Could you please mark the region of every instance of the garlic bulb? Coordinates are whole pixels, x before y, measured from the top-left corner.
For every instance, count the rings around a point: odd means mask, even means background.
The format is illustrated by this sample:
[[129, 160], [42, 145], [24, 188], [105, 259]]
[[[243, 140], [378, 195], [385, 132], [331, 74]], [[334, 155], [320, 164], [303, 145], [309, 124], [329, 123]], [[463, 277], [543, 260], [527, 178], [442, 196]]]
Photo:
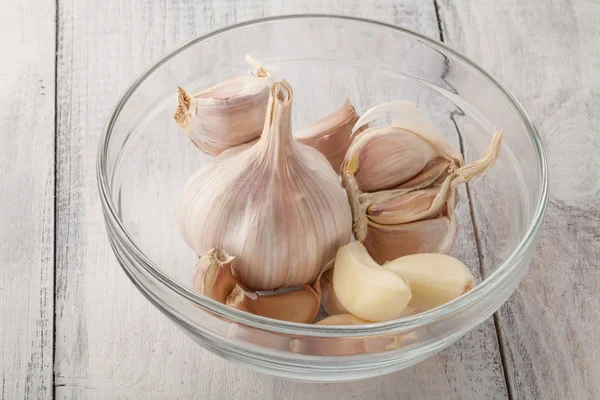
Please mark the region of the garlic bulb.
[[351, 233], [351, 214], [346, 195], [335, 172], [325, 157], [314, 148], [294, 142], [291, 129], [292, 88], [283, 80], [272, 86], [262, 135], [255, 145], [239, 146], [224, 152], [190, 178], [183, 191], [177, 212], [177, 219], [181, 236], [199, 255], [214, 247], [224, 248], [236, 256], [236, 261], [232, 267], [234, 275], [247, 288], [254, 290], [270, 290], [282, 287], [302, 286], [313, 280], [335, 256], [337, 249], [349, 241]]
[[298, 131], [294, 132], [294, 136], [297, 141], [301, 143], [306, 144], [318, 150], [325, 155], [336, 172], [339, 172], [347, 150], [352, 142], [352, 129], [354, 125], [359, 119], [355, 109], [347, 99], [344, 104], [339, 109], [325, 117]]
[[467, 182], [486, 171], [498, 157], [502, 138], [501, 132], [495, 132], [487, 154], [481, 159], [465, 166], [461, 155], [452, 148], [434, 124], [411, 103], [403, 101], [395, 101], [377, 106], [365, 113], [354, 126], [355, 131], [385, 113], [391, 113], [392, 121], [390, 126], [370, 128], [358, 134], [347, 152], [342, 169], [342, 178], [351, 204], [353, 216], [353, 231], [356, 238], [364, 243], [372, 257], [380, 264], [408, 254], [421, 253], [449, 253], [452, 248], [459, 230], [453, 215], [457, 200], [456, 189], [459, 183]]
[[475, 284], [475, 279], [471, 272], [462, 262], [451, 256], [440, 254], [416, 254], [399, 258], [383, 265], [384, 268], [396, 274], [409, 282], [412, 294], [410, 304], [420, 311], [425, 311], [437, 307], [457, 298], [472, 289]]
[[249, 142], [259, 137], [262, 131], [273, 75], [259, 63], [247, 55], [245, 60], [252, 66], [256, 68], [256, 74], [231, 78], [193, 95], [188, 94], [183, 88], [179, 87], [176, 110], [174, 116], [177, 123], [196, 146], [205, 153], [214, 156], [231, 147]]
[[338, 300], [352, 315], [368, 321], [386, 321], [401, 317], [411, 298], [411, 291], [409, 286], [402, 278], [378, 265], [369, 255], [362, 243], [356, 241], [343, 247], [338, 251], [333, 272], [333, 287]]

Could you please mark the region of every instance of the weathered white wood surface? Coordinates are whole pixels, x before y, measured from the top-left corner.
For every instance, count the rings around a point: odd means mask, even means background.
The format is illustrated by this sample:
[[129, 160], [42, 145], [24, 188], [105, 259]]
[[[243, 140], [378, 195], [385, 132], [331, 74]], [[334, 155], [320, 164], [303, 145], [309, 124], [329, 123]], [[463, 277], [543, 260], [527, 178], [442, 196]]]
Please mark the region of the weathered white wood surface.
[[[435, 38], [439, 35], [434, 3], [411, 1], [400, 4], [390, 1], [380, 1], [372, 4], [356, 1], [321, 2], [316, 0], [299, 2], [268, 1], [260, 3], [241, 1], [178, 2], [163, 4], [147, 1], [125, 2], [59, 1], [58, 68], [58, 170], [56, 352], [55, 369], [57, 398], [290, 398], [506, 398], [507, 394], [494, 324], [491, 319], [446, 351], [410, 369], [388, 376], [351, 384], [318, 385], [286, 382], [247, 371], [212, 355], [184, 336], [141, 296], [118, 267], [107, 241], [97, 196], [94, 170], [97, 143], [106, 117], [122, 90], [152, 62], [179, 44], [199, 35], [236, 22], [269, 15], [299, 12], [339, 13], [373, 18], [408, 27]], [[466, 223], [459, 249], [462, 257], [477, 262], [467, 203], [461, 210]]]
[[445, 41], [496, 75], [522, 102], [542, 135], [548, 155], [550, 174], [550, 202], [546, 219], [531, 267], [515, 295], [501, 308], [498, 319], [502, 346], [505, 353], [509, 389], [513, 399], [600, 399], [600, 349], [598, 342], [600, 327], [600, 154], [600, 55], [600, 2], [579, 0], [527, 1], [511, 0], [484, 2], [445, 0], [438, 3]]
[[53, 1], [1, 2], [0, 8], [0, 255], [0, 399], [40, 399], [50, 397], [53, 393], [52, 370], [53, 335], [54, 209], [54, 89], [55, 9]]
[[[0, 16], [0, 134], [4, 140], [0, 150], [0, 347], [1, 358], [0, 399], [49, 398], [53, 393], [58, 398], [363, 398], [367, 399], [424, 398], [600, 398], [598, 333], [600, 274], [600, 201], [600, 156], [600, 97], [598, 43], [600, 7], [595, 1], [563, 0], [524, 2], [509, 0], [484, 3], [442, 0], [429, 2], [381, 0], [371, 4], [355, 1], [262, 2], [213, 0], [158, 3], [147, 0], [98, 2], [58, 0], [58, 21], [54, 2], [2, 2]], [[551, 178], [551, 199], [547, 219], [530, 271], [517, 292], [499, 312], [500, 349], [491, 319], [444, 352], [410, 369], [384, 377], [350, 384], [313, 385], [277, 380], [237, 367], [201, 349], [173, 326], [141, 296], [118, 267], [107, 242], [95, 184], [96, 147], [104, 120], [123, 89], [157, 58], [193, 37], [230, 24], [258, 17], [297, 12], [321, 12], [361, 16], [394, 23], [439, 39], [437, 13], [446, 42], [498, 76], [524, 104], [542, 134], [548, 153]], [[53, 296], [54, 220], [54, 53], [57, 42], [57, 132], [56, 300]], [[458, 248], [462, 258], [473, 260], [478, 256], [471, 244], [472, 227], [467, 225]], [[468, 206], [460, 209], [467, 224]], [[501, 348], [508, 382], [502, 373]], [[56, 327], [52, 323], [55, 303]]]

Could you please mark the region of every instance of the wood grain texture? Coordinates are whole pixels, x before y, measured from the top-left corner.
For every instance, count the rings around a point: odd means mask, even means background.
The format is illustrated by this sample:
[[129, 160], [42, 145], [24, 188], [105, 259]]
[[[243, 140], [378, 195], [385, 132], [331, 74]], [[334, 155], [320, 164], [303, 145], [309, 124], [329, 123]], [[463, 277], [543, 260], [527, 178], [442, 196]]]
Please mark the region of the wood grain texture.
[[38, 399], [51, 397], [53, 391], [52, 376], [53, 333], [54, 215], [54, 72], [55, 14], [54, 1], [2, 2], [0, 16], [0, 113], [0, 188], [0, 399]]
[[[469, 399], [507, 397], [494, 326], [491, 318], [450, 348], [413, 368], [388, 376], [350, 384], [319, 385], [281, 381], [243, 369], [209, 353], [184, 336], [141, 296], [120, 269], [107, 241], [96, 189], [95, 172], [96, 148], [105, 119], [120, 93], [152, 62], [178, 45], [199, 35], [236, 22], [271, 15], [305, 12], [339, 13], [377, 19], [407, 27], [437, 39], [438, 29], [433, 3], [418, 1], [396, 2], [389, 0], [367, 4], [357, 1], [267, 1], [258, 3], [248, 0], [156, 3], [151, 1], [104, 1], [59, 1], [58, 64], [58, 150], [56, 346], [55, 378], [57, 398], [245, 398], [249, 399], [354, 398], [362, 399], [431, 398]], [[462, 259], [477, 260], [472, 226], [465, 225], [458, 247]], [[462, 219], [470, 223], [469, 210], [467, 203], [458, 210]]]
[[481, 3], [455, 0], [439, 2], [443, 30], [447, 42], [494, 74], [513, 91], [534, 121], [543, 139], [549, 160], [550, 188], [550, 202], [546, 218], [530, 269], [515, 295], [501, 308], [498, 318], [507, 367], [508, 382], [513, 399], [600, 399], [600, 377], [597, 366], [600, 362], [600, 348], [598, 344], [600, 271], [600, 176], [598, 172], [600, 165], [600, 83], [598, 79], [600, 60], [597, 50], [600, 31], [600, 4], [594, 1], [564, 0], [522, 2], [510, 0]]

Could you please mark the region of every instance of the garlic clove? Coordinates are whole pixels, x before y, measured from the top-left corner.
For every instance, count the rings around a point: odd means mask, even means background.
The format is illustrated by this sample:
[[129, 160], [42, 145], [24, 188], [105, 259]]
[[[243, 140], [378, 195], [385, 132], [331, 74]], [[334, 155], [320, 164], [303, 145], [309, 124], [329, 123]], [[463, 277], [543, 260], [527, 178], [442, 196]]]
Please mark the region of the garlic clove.
[[333, 286], [333, 269], [329, 269], [323, 273], [320, 280], [321, 292], [321, 305], [327, 313], [332, 316], [342, 314], [349, 314], [349, 312], [341, 303], [335, 294]]
[[341, 304], [352, 314], [362, 319], [370, 321], [385, 321], [395, 319], [402, 315], [410, 300], [411, 296], [410, 288], [403, 279], [381, 267], [370, 257], [365, 248], [360, 242], [353, 242], [339, 249], [335, 263], [333, 277], [333, 285], [335, 293]]
[[302, 286], [314, 280], [324, 266], [335, 257], [336, 251], [351, 239], [352, 219], [346, 194], [340, 183], [339, 178], [325, 157], [315, 149], [293, 141], [291, 126], [293, 92], [286, 80], [273, 84], [262, 136], [256, 143], [240, 151], [232, 149], [218, 156], [189, 179], [184, 188], [177, 211], [177, 222], [181, 236], [199, 255], [214, 247], [224, 248], [237, 257], [232, 267], [234, 275], [247, 289], [268, 291], [283, 287]]
[[[321, 305], [325, 310], [329, 316], [342, 316], [350, 314], [348, 310], [342, 305], [335, 294], [333, 287], [333, 268], [323, 273], [320, 281], [322, 290], [321, 297]], [[400, 315], [398, 318], [408, 317], [417, 313], [417, 309], [415, 307], [408, 305]], [[330, 320], [335, 322], [335, 319]]]
[[359, 189], [364, 192], [371, 192], [394, 188], [415, 177], [420, 173], [431, 163], [441, 157], [440, 153], [424, 139], [407, 130], [391, 127], [375, 127], [368, 129], [356, 136], [346, 154], [342, 168], [344, 172], [348, 172], [354, 175]]
[[451, 256], [440, 254], [415, 254], [396, 259], [382, 266], [387, 270], [393, 272], [409, 282], [412, 295], [410, 304], [420, 310], [425, 311], [442, 305], [458, 297], [472, 289], [475, 284], [475, 279], [472, 273], [462, 262]]
[[246, 292], [238, 284], [228, 297], [225, 304], [236, 309], [269, 318], [291, 322], [304, 323], [311, 323], [317, 315], [320, 304], [320, 296], [312, 287], [307, 285], [300, 289], [273, 295], [265, 295]]
[[225, 303], [227, 297], [235, 287], [237, 282], [231, 271], [231, 264], [235, 257], [229, 255], [221, 249], [213, 248], [199, 258], [194, 271], [193, 282], [193, 288], [197, 293], [202, 294], [221, 303]]
[[363, 242], [371, 257], [379, 264], [404, 256], [417, 253], [445, 253], [450, 252], [457, 236], [457, 225], [453, 218], [446, 216], [441, 216], [437, 218], [396, 225], [383, 225], [373, 222], [369, 222]]
[[214, 156], [231, 147], [249, 142], [259, 137], [262, 131], [270, 90], [270, 86], [273, 80], [272, 74], [254, 60], [247, 56], [246, 62], [258, 67], [255, 75], [236, 77], [228, 79], [210, 88], [204, 90], [194, 95], [190, 95], [182, 87], [178, 88], [177, 104], [174, 116], [177, 123], [196, 146], [205, 153]]
[[455, 165], [454, 163], [445, 159], [439, 158], [429, 163], [419, 174], [412, 178], [393, 188], [393, 190], [401, 189], [414, 190], [426, 188], [443, 182], [450, 174]]
[[432, 218], [439, 214], [446, 203], [451, 194], [451, 184], [452, 180], [448, 176], [443, 184], [435, 187], [425, 189], [415, 190], [407, 192], [403, 190], [382, 191], [371, 194], [365, 194], [365, 202], [370, 204], [367, 208], [366, 214], [369, 220], [379, 224], [388, 225], [402, 224]]
[[347, 150], [352, 142], [351, 134], [352, 128], [359, 118], [354, 108], [348, 100], [337, 110], [331, 114], [294, 133], [295, 139], [299, 142], [310, 146], [320, 151], [328, 160], [335, 171], [339, 172]]
[[331, 315], [316, 323], [316, 325], [354, 325], [367, 324], [371, 322], [365, 321], [350, 314], [341, 314], [337, 315]]
[[432, 120], [423, 113], [411, 102], [402, 100], [394, 100], [389, 102], [380, 104], [372, 108], [364, 113], [354, 126], [353, 131], [355, 132], [365, 125], [384, 115], [389, 114], [392, 120], [390, 126], [407, 130], [421, 137], [432, 145], [447, 159], [455, 161], [459, 166], [463, 163], [461, 154], [454, 149], [449, 143]]

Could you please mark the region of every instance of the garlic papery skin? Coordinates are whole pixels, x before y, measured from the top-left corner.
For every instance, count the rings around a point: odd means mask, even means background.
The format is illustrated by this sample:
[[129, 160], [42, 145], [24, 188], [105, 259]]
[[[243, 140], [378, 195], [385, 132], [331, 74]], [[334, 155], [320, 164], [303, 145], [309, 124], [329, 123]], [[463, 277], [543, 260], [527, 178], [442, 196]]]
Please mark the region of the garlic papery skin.
[[475, 285], [475, 278], [467, 266], [457, 259], [448, 255], [438, 254], [415, 254], [396, 259], [382, 266], [386, 269], [396, 274], [409, 282], [412, 294], [410, 304], [421, 311], [425, 311], [442, 305], [457, 298], [472, 289]]
[[212, 156], [216, 156], [224, 150], [234, 146], [249, 142], [259, 137], [262, 131], [273, 75], [255, 60], [247, 56], [246, 61], [257, 69], [255, 75], [241, 76], [228, 79], [214, 86], [193, 95], [188, 94], [182, 87], [178, 88], [177, 104], [174, 116], [177, 123], [183, 130], [191, 141], [202, 151]]
[[243, 290], [240, 286], [236, 286], [227, 298], [225, 304], [236, 309], [269, 318], [300, 323], [311, 323], [315, 318], [318, 312], [320, 304], [320, 294], [309, 285], [305, 285], [303, 288], [279, 294], [271, 295], [265, 295], [247, 292]]
[[452, 186], [451, 188], [452, 179], [448, 176], [442, 185], [427, 188], [409, 191], [401, 189], [400, 190], [384, 191], [373, 193], [365, 193], [363, 197], [363, 201], [369, 204], [366, 211], [369, 220], [379, 224], [388, 225], [395, 225], [433, 218], [440, 213], [443, 207], [447, 202], [451, 194]]
[[185, 185], [177, 211], [177, 221], [181, 236], [196, 253], [201, 254], [214, 247], [223, 248], [237, 257], [232, 267], [235, 277], [248, 289], [257, 291], [305, 285], [315, 279], [321, 270], [334, 258], [338, 249], [349, 241], [351, 234], [352, 218], [346, 195], [335, 172], [325, 157], [318, 151], [293, 139], [291, 127], [293, 89], [284, 79], [272, 86], [262, 135], [256, 143], [241, 150], [234, 148], [215, 158], [213, 162], [199, 170]]
[[458, 236], [458, 223], [455, 217], [456, 190], [452, 190], [448, 199], [437, 216], [430, 219], [424, 219], [408, 223], [384, 225], [371, 221], [369, 217], [365, 217], [364, 235], [362, 241], [369, 253], [377, 263], [382, 264], [400, 257], [418, 253], [435, 253], [450, 254]]
[[386, 321], [398, 318], [402, 315], [411, 298], [411, 290], [404, 280], [395, 274], [383, 268], [372, 259], [363, 244], [357, 241], [343, 247], [338, 251], [335, 263], [333, 277], [333, 285], [335, 293], [340, 302], [352, 315], [368, 321]]
[[329, 316], [344, 314], [349, 314], [349, 312], [341, 303], [337, 297], [334, 290], [333, 285], [333, 268], [324, 272], [321, 277], [320, 281], [321, 291], [321, 305], [326, 312]]
[[224, 304], [227, 298], [237, 285], [237, 282], [231, 271], [231, 264], [235, 258], [229, 255], [221, 249], [217, 249], [213, 248], [200, 257], [194, 271], [193, 282], [193, 289], [197, 292]]
[[446, 216], [441, 216], [437, 218], [396, 225], [382, 225], [374, 223], [370, 223], [363, 243], [375, 261], [380, 264], [404, 256], [422, 252], [439, 253], [447, 254], [451, 252], [457, 237], [457, 221]]
[[359, 117], [355, 109], [348, 99], [339, 109], [304, 128], [294, 132], [294, 136], [297, 141], [301, 143], [306, 144], [320, 151], [329, 161], [335, 171], [339, 172], [347, 150], [352, 142], [352, 130]]

